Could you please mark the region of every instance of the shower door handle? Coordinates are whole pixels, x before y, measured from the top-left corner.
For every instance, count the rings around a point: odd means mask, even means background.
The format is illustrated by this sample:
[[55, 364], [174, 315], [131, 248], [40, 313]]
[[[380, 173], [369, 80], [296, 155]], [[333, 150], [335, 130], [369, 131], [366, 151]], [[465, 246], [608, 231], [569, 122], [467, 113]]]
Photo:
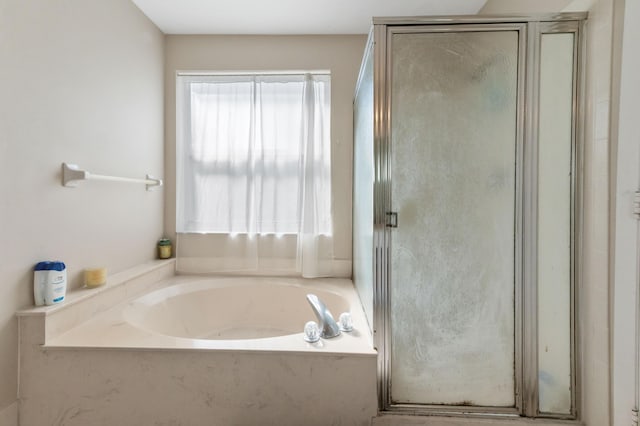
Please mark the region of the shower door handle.
[[387, 220], [386, 223], [386, 227], [397, 228], [398, 226], [398, 216], [397, 212], [386, 212], [386, 216]]

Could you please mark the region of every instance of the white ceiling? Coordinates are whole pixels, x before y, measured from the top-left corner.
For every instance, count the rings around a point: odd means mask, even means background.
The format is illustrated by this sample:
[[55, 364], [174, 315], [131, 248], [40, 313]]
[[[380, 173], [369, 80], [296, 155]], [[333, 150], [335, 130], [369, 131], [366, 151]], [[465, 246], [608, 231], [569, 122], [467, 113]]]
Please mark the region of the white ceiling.
[[132, 0], [165, 34], [364, 34], [368, 33], [372, 16], [407, 16], [476, 14], [487, 0], [237, 0]]

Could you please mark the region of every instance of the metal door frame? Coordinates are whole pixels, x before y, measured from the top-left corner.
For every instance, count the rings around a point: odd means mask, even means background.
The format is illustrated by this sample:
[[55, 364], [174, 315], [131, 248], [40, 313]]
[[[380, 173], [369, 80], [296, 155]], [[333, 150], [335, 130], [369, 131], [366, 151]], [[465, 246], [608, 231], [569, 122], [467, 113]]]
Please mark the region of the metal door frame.
[[[489, 16], [480, 17], [472, 16], [400, 18], [373, 18], [374, 25], [367, 44], [373, 51], [374, 83], [374, 222], [373, 226], [374, 286], [374, 342], [378, 351], [378, 394], [380, 411], [410, 414], [508, 418], [521, 416], [576, 419], [579, 413], [580, 378], [579, 351], [578, 293], [580, 278], [580, 249], [582, 242], [582, 190], [582, 149], [584, 113], [584, 23], [587, 13], [565, 13], [548, 15], [503, 17]], [[518, 31], [518, 70], [516, 152], [516, 193], [514, 289], [515, 301], [515, 367], [515, 407], [456, 406], [419, 404], [395, 404], [391, 399], [390, 384], [391, 358], [390, 265], [392, 230], [387, 224], [387, 212], [391, 211], [391, 65], [392, 57], [391, 40], [394, 34], [424, 32], [458, 32], [463, 31]], [[574, 32], [574, 90], [572, 124], [571, 277], [571, 351], [572, 405], [571, 414], [540, 413], [538, 408], [537, 327], [537, 279], [536, 274], [537, 238], [537, 158], [538, 90], [540, 47], [541, 34]]]

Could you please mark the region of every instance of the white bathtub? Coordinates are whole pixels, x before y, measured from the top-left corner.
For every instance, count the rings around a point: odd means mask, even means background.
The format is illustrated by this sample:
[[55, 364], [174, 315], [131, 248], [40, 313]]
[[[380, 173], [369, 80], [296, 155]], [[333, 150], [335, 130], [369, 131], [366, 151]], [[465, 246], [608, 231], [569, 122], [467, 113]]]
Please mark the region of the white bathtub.
[[344, 289], [334, 287], [332, 291], [308, 285], [301, 281], [286, 281], [270, 279], [247, 279], [219, 278], [174, 285], [158, 290], [139, 298], [128, 305], [123, 312], [124, 319], [136, 327], [154, 333], [181, 338], [227, 340], [268, 338], [299, 334], [305, 322], [315, 318], [305, 297], [309, 293], [316, 294], [329, 308], [337, 319], [339, 313], [351, 311], [349, 300], [337, 291], [344, 293]]
[[[158, 284], [151, 292], [124, 302], [59, 336], [47, 342], [47, 347], [90, 347], [235, 350], [284, 351], [340, 353], [371, 355], [376, 353], [372, 347], [371, 335], [358, 296], [350, 280], [340, 279], [299, 279], [295, 278], [175, 276]], [[324, 339], [311, 345], [303, 340], [303, 329], [305, 322], [316, 319], [306, 299], [308, 293], [316, 294], [327, 306], [336, 319], [343, 312], [351, 312], [355, 330], [332, 339]]]
[[[377, 359], [359, 300], [351, 281], [342, 279], [242, 278], [171, 276], [154, 282], [152, 277], [130, 279], [140, 283], [111, 283], [96, 290], [76, 290], [65, 304], [26, 310], [20, 314], [20, 374], [21, 420], [25, 425], [62, 424], [69, 426], [104, 425], [183, 424], [201, 426], [255, 425], [307, 426], [343, 425], [366, 426], [377, 413], [376, 380]], [[336, 317], [343, 311], [351, 311], [355, 331], [311, 344], [304, 341], [302, 332], [305, 322], [316, 319], [305, 297], [307, 293], [318, 294]]]

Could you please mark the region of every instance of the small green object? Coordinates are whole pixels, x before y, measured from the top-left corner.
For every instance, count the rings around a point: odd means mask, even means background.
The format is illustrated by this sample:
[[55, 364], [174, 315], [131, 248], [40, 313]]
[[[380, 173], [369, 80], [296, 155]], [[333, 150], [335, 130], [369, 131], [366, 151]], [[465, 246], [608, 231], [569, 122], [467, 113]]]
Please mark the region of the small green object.
[[171, 241], [169, 239], [165, 238], [158, 240], [158, 245], [161, 246], [169, 246], [171, 245]]

